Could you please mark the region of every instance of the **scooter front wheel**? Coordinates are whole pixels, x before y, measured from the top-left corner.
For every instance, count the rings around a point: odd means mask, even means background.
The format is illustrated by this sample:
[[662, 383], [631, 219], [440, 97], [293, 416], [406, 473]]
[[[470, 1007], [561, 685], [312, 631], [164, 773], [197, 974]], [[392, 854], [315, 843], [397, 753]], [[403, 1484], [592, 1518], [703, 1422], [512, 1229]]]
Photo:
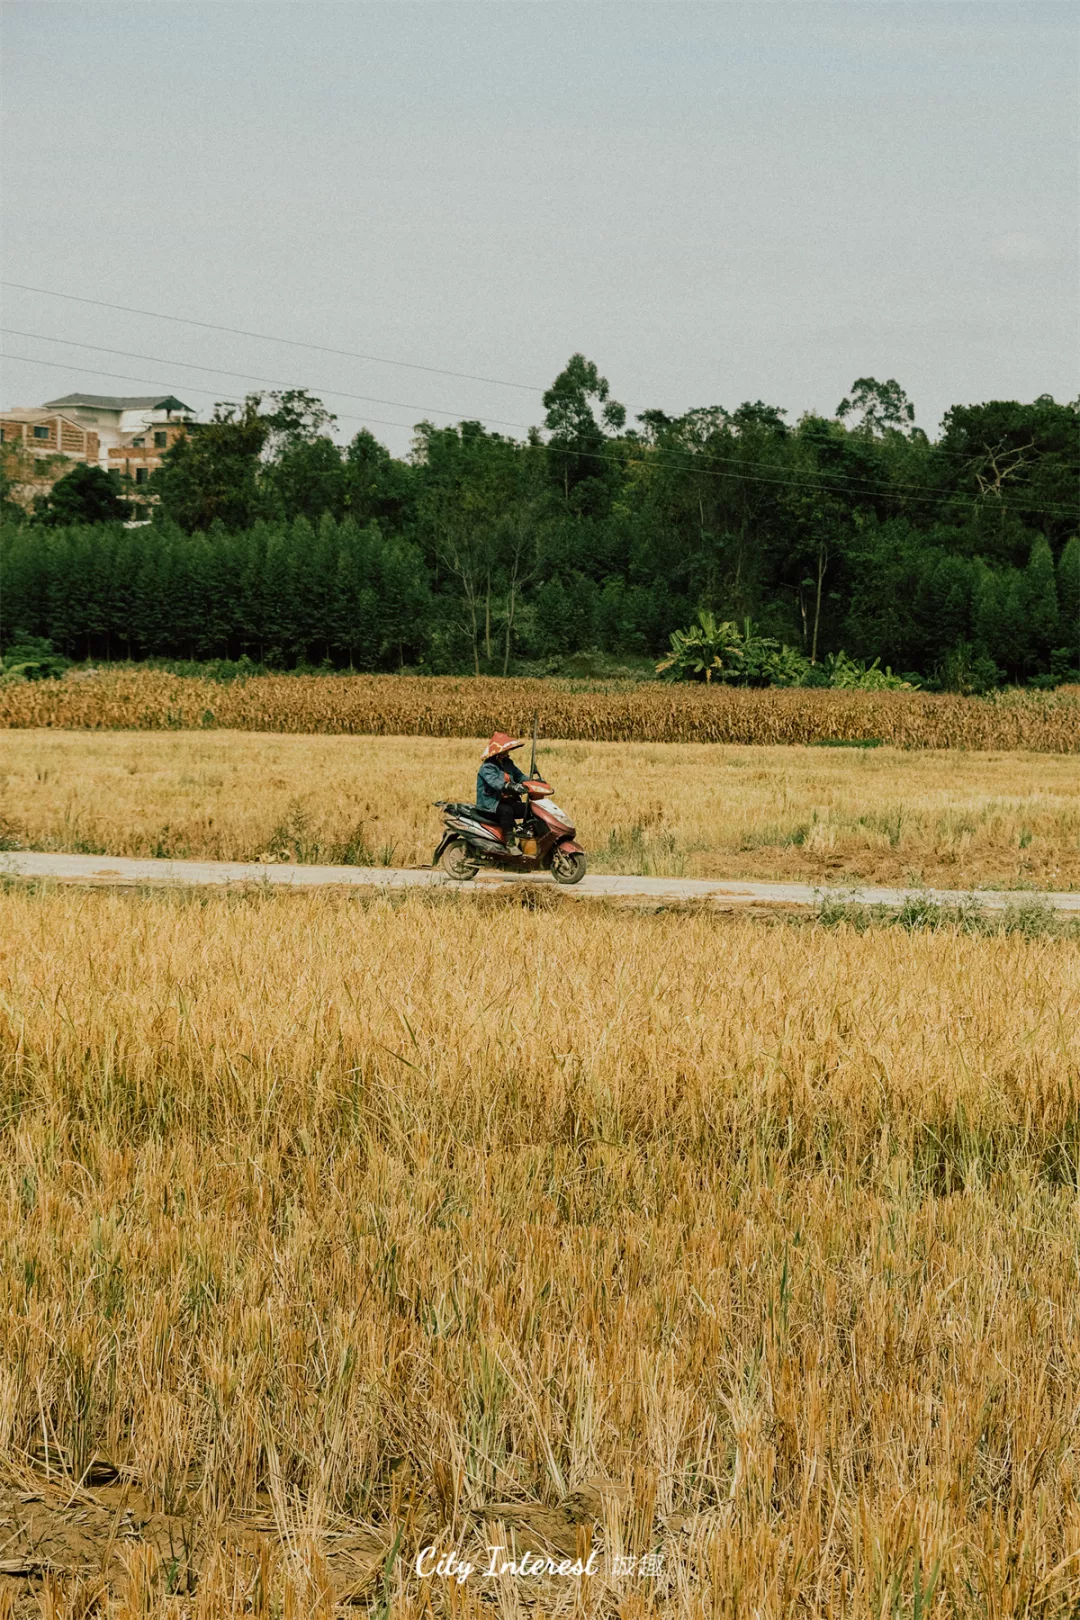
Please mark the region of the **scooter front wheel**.
[[468, 881], [475, 877], [479, 867], [479, 861], [472, 856], [461, 839], [454, 839], [445, 849], [439, 861], [440, 868], [448, 877], [455, 881]]
[[574, 885], [586, 875], [587, 863], [585, 854], [579, 851], [563, 851], [557, 849], [554, 853], [551, 864], [551, 872], [555, 881], [563, 885]]

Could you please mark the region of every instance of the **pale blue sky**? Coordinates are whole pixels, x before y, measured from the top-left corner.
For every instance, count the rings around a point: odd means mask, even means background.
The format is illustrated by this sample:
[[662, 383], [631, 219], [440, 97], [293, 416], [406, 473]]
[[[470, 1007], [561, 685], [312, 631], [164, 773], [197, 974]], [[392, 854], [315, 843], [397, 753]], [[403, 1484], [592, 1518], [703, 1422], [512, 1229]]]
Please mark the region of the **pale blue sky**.
[[[931, 432], [950, 402], [1077, 393], [1077, 8], [1073, 4], [759, 0], [749, 3], [321, 3], [11, 0], [3, 6], [3, 276], [33, 285], [543, 387], [575, 349], [595, 360], [630, 410], [763, 401], [831, 413], [857, 375], [896, 376]], [[167, 386], [202, 410], [246, 384], [167, 363], [183, 361], [250, 373], [323, 391], [349, 436], [364, 418], [399, 453], [421, 415], [539, 422], [540, 394], [316, 354], [5, 289], [3, 325], [67, 340], [67, 344], [5, 335], [3, 349], [55, 364], [3, 363], [2, 404], [33, 404], [76, 389], [139, 394]], [[74, 340], [156, 357], [152, 363], [75, 349]], [[380, 406], [341, 399], [334, 389], [403, 403]]]

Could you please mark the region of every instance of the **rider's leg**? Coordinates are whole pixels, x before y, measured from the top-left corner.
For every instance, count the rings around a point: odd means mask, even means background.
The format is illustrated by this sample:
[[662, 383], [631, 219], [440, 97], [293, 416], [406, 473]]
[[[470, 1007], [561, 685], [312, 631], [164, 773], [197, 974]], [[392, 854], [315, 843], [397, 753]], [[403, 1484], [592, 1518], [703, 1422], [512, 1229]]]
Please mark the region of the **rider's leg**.
[[523, 820], [525, 812], [524, 806], [518, 801], [514, 799], [503, 799], [499, 804], [497, 812], [498, 823], [508, 843], [510, 842], [515, 832], [515, 824]]

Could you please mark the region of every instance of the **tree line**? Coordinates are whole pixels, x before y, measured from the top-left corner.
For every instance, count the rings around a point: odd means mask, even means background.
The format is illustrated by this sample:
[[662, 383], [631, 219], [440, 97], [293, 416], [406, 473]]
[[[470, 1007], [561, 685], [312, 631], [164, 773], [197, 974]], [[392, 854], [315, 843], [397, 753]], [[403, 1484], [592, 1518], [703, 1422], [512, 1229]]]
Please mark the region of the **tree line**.
[[672, 635], [704, 611], [793, 648], [811, 669], [842, 652], [948, 688], [981, 691], [1004, 681], [1060, 681], [1080, 664], [1080, 541], [1077, 537], [1078, 408], [1049, 398], [952, 407], [934, 441], [913, 425], [912, 406], [897, 383], [861, 378], [831, 418], [808, 414], [792, 425], [777, 406], [704, 407], [677, 417], [646, 410], [632, 424], [593, 363], [576, 354], [544, 395], [544, 424], [517, 441], [470, 420], [448, 428], [419, 423], [408, 459], [397, 459], [367, 430], [340, 446], [331, 413], [300, 389], [224, 405], [171, 449], [150, 482], [143, 526], [130, 527], [134, 492], [95, 468], [76, 468], [28, 515], [5, 497], [0, 583], [2, 645], [37, 635], [71, 658], [251, 659], [268, 666], [490, 672], [549, 667], [577, 652], [641, 661], [663, 657]]

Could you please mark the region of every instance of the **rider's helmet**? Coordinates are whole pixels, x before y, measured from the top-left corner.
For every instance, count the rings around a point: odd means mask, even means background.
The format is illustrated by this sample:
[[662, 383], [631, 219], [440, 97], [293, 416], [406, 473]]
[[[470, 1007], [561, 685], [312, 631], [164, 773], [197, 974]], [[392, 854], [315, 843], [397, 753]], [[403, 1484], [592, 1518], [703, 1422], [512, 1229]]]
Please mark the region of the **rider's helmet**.
[[523, 740], [513, 739], [509, 734], [496, 730], [492, 735], [485, 749], [483, 756], [484, 761], [488, 760], [524, 746]]

